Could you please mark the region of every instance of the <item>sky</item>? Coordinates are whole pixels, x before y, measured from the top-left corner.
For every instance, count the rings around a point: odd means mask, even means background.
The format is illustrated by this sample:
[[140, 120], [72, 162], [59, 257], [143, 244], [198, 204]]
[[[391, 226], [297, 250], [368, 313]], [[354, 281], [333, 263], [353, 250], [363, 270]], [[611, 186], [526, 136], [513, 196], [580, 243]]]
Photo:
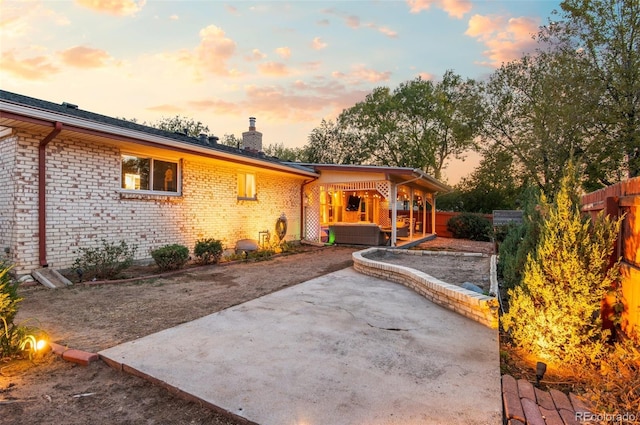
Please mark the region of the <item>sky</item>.
[[[335, 1], [88, 0], [0, 1], [0, 89], [59, 103], [68, 102], [90, 112], [151, 122], [177, 115], [192, 118], [207, 125], [212, 135], [234, 134], [238, 137], [249, 127], [249, 117], [256, 117], [256, 129], [263, 133], [263, 146], [280, 143], [289, 148], [304, 146], [311, 131], [325, 119], [334, 119], [343, 110], [361, 101], [377, 86], [396, 88], [400, 83], [420, 77], [437, 82], [448, 69], [466, 78], [485, 79], [500, 65], [533, 50], [535, 44], [531, 37], [559, 5], [559, 0], [437, 0]], [[464, 162], [452, 161], [444, 171], [446, 183], [454, 184], [477, 166], [477, 157], [472, 155]]]

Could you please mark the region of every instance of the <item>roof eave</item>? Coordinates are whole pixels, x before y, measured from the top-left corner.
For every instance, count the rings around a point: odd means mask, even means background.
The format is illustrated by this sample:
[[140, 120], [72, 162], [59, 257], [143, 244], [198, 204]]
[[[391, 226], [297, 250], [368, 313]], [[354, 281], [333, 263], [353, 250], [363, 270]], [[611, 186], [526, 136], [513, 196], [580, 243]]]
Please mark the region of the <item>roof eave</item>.
[[173, 139], [93, 121], [55, 112], [27, 106], [0, 99], [0, 113], [5, 111], [10, 114], [24, 117], [26, 122], [42, 121], [51, 125], [56, 122], [60, 122], [69, 130], [85, 130], [102, 134], [106, 137], [115, 136], [132, 141], [144, 142], [169, 149], [192, 153], [243, 164], [251, 165], [306, 177], [317, 177], [318, 173], [294, 168], [278, 162], [272, 162], [246, 156], [238, 155], [232, 153], [187, 143]]

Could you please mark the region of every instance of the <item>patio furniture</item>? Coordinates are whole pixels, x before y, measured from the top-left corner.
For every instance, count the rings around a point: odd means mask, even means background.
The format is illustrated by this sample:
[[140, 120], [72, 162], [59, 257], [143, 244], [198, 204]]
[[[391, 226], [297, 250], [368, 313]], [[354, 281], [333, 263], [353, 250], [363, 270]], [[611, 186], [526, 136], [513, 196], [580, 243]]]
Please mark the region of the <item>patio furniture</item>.
[[387, 244], [387, 236], [376, 223], [335, 223], [330, 226], [330, 230], [334, 236], [334, 240], [336, 244], [349, 244], [375, 246]]

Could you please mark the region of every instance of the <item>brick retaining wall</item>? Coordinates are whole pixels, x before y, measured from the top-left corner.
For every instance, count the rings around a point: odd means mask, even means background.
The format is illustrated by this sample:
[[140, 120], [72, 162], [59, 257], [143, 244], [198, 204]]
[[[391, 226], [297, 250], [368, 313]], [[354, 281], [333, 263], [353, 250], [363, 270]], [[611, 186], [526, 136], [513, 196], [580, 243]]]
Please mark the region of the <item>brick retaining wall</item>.
[[[382, 262], [366, 258], [366, 255], [379, 251], [386, 251], [390, 248], [369, 248], [369, 249], [353, 253], [354, 269], [359, 272], [367, 275], [399, 283], [412, 289], [431, 301], [465, 316], [493, 329], [498, 329], [498, 311], [499, 307], [498, 300], [494, 297], [481, 294], [447, 283], [427, 274], [411, 268]], [[394, 253], [402, 253], [408, 255], [479, 255], [467, 253], [443, 253], [431, 251], [403, 250], [394, 249]], [[492, 290], [495, 283], [492, 282]], [[492, 270], [491, 276], [495, 275]], [[496, 261], [492, 261], [493, 266]]]

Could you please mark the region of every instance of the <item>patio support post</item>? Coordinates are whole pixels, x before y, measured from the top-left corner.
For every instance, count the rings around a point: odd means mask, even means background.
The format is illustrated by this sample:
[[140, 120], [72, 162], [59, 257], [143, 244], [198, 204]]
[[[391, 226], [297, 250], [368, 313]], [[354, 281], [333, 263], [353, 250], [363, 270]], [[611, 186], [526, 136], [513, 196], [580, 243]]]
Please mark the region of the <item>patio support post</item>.
[[391, 227], [392, 228], [390, 246], [396, 246], [397, 234], [397, 227], [396, 223], [397, 217], [397, 184], [391, 182], [391, 196], [390, 194], [392, 204]]
[[413, 211], [414, 197], [414, 189], [410, 187], [410, 198], [409, 221], [408, 226], [409, 224], [409, 240], [413, 240], [413, 234], [414, 230], [413, 221], [414, 215]]
[[436, 223], [436, 216], [435, 218], [436, 212], [436, 202], [435, 197], [432, 193], [431, 196], [431, 204], [432, 212], [431, 216], [432, 228], [432, 232], [435, 236], [436, 233], [437, 235], [435, 227]]

